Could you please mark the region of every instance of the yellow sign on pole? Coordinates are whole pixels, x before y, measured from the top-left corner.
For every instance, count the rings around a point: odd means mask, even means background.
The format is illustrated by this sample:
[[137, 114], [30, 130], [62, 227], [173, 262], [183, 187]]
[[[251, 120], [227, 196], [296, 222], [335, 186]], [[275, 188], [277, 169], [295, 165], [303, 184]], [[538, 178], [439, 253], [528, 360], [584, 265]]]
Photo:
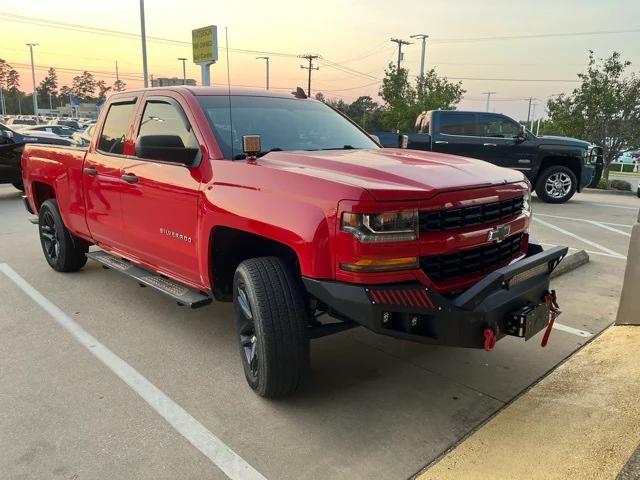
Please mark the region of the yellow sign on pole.
[[214, 25], [209, 26], [192, 30], [193, 62], [197, 64], [211, 63], [218, 60], [218, 52], [217, 27]]

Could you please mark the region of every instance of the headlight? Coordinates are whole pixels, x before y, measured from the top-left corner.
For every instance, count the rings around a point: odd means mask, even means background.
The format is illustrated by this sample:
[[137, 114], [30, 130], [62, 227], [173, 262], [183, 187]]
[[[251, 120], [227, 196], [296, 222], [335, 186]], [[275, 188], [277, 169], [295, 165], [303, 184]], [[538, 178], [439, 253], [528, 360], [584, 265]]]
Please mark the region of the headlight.
[[528, 213], [532, 212], [531, 211], [531, 190], [527, 189], [524, 194], [523, 199], [523, 212]]
[[418, 214], [417, 210], [389, 212], [375, 214], [362, 214], [346, 212], [342, 215], [341, 229], [352, 234], [357, 239], [362, 242], [384, 242], [413, 241], [418, 238]]

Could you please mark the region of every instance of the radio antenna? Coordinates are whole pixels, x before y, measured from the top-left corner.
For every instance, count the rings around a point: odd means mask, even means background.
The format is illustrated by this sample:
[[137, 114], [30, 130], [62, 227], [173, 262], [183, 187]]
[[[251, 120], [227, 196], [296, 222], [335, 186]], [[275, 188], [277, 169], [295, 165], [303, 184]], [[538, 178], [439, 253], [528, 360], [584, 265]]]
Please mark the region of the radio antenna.
[[228, 98], [230, 129], [231, 160], [235, 160], [234, 153], [233, 136], [234, 134], [232, 116], [231, 96], [230, 75], [229, 49], [228, 36], [228, 28], [229, 27], [225, 26], [225, 39], [226, 53], [227, 75]]

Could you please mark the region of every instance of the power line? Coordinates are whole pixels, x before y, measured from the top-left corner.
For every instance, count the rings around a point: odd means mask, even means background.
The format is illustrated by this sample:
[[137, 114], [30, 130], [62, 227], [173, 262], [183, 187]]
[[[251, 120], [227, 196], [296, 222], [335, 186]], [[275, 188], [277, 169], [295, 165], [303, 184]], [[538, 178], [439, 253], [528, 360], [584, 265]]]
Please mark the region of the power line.
[[522, 35], [495, 36], [468, 38], [450, 38], [434, 39], [429, 42], [433, 43], [444, 44], [473, 42], [492, 41], [503, 41], [527, 39], [553, 38], [560, 37], [588, 36], [633, 33], [640, 33], [640, 29], [625, 29], [621, 30], [596, 31], [574, 32], [566, 32]]
[[[50, 20], [34, 17], [30, 17], [0, 12], [0, 21], [6, 21], [10, 20], [21, 23], [31, 24], [48, 27], [109, 36], [137, 40], [141, 39], [139, 34], [115, 30], [96, 27], [91, 27], [78, 24]], [[278, 52], [272, 52], [256, 50], [229, 48], [229, 51], [246, 54], [257, 55], [269, 55], [295, 58], [297, 55], [288, 53]], [[191, 42], [152, 36], [148, 36], [147, 40], [151, 42], [169, 44], [191, 48]]]

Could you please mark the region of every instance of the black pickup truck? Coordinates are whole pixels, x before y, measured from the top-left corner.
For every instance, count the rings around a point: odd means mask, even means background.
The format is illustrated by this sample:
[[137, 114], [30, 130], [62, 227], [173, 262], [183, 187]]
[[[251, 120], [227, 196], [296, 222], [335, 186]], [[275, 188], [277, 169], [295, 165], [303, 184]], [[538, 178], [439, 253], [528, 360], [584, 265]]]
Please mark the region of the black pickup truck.
[[602, 163], [601, 149], [584, 141], [565, 137], [535, 136], [516, 121], [502, 114], [478, 112], [434, 110], [422, 113], [416, 121], [416, 132], [405, 134], [382, 132], [372, 132], [384, 147], [401, 147], [418, 150], [427, 150], [481, 159], [497, 165], [522, 171], [532, 183], [539, 198], [547, 203], [565, 203], [575, 194], [591, 184], [595, 177], [601, 173]]
[[70, 140], [45, 132], [20, 132], [12, 129], [4, 125], [0, 124], [0, 184], [12, 184], [18, 189], [23, 190], [22, 177], [20, 168], [20, 161], [23, 148], [26, 143], [61, 145], [69, 146], [73, 144]]

